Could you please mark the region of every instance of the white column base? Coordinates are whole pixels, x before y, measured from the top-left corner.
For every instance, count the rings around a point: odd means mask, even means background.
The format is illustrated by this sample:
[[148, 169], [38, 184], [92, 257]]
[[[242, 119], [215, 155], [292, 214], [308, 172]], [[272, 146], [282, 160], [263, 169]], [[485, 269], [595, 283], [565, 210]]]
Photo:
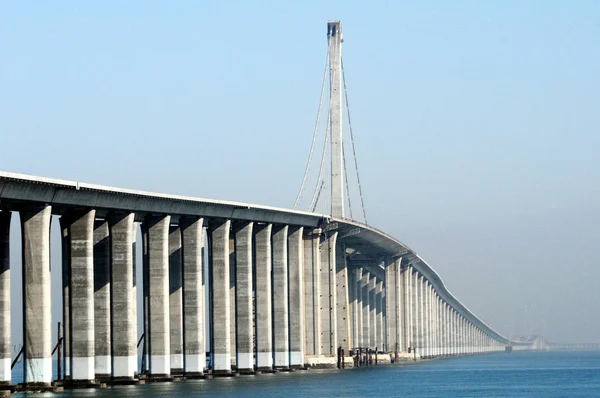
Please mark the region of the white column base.
[[72, 360], [73, 367], [72, 376], [72, 380], [94, 380], [95, 376], [95, 367], [94, 365], [95, 359], [92, 355], [92, 357], [73, 357]]
[[238, 353], [238, 359], [237, 368], [245, 370], [249, 369], [253, 369], [254, 366], [253, 361], [253, 353]]
[[290, 365], [293, 366], [303, 366], [304, 364], [303, 352], [297, 352], [294, 351], [290, 352]]
[[199, 354], [190, 354], [185, 356], [185, 372], [203, 373], [206, 365], [206, 360], [205, 355]]
[[214, 367], [213, 367], [215, 371], [231, 371], [231, 359], [229, 354], [213, 354], [214, 362]]
[[95, 359], [95, 373], [98, 374], [102, 375], [106, 374], [110, 375], [112, 373], [111, 358], [112, 357], [104, 355], [102, 356], [96, 356]]
[[[72, 376], [71, 375], [71, 357], [65, 357], [64, 375], [68, 377]], [[63, 353], [65, 348], [65, 343], [63, 341]]]
[[113, 370], [113, 377], [126, 377], [133, 378], [136, 371], [138, 367], [137, 364], [137, 360], [136, 356], [115, 356], [113, 360], [114, 369]]
[[11, 358], [4, 358], [0, 359], [0, 382], [6, 382], [11, 383]]
[[171, 354], [170, 357], [170, 365], [171, 369], [183, 369], [183, 354]]
[[257, 353], [257, 367], [262, 368], [272, 368], [273, 364], [273, 360], [272, 355], [271, 353]]
[[25, 376], [24, 383], [52, 383], [52, 358], [35, 358], [29, 359], [25, 358]]
[[275, 352], [275, 366], [278, 367], [289, 367], [289, 352], [287, 351], [277, 351], [279, 352]]
[[166, 375], [170, 375], [170, 355], [162, 354], [164, 355], [150, 355], [150, 374]]

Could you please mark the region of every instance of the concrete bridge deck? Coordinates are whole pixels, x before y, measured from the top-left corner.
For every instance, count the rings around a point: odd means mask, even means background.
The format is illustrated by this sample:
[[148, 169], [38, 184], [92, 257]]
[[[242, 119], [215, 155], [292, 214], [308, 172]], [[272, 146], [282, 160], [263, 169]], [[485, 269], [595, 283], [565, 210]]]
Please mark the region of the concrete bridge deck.
[[[25, 365], [25, 383], [50, 383], [50, 317], [37, 315], [49, 312], [49, 215], [60, 216], [63, 239], [63, 301], [67, 347], [65, 373], [73, 380], [91, 380], [99, 378], [136, 378], [139, 370], [154, 378], [167, 378], [174, 374], [200, 375], [207, 371], [203, 354], [210, 351], [212, 372], [252, 371], [303, 366], [319, 357], [333, 357], [338, 348], [370, 347], [389, 352], [416, 351], [421, 358], [505, 350], [510, 341], [485, 324], [447, 290], [438, 274], [409, 247], [380, 230], [354, 221], [311, 213], [258, 205], [132, 190], [0, 171], [0, 224], [3, 236], [0, 254], [8, 271], [8, 230], [11, 212], [20, 212], [23, 238]], [[142, 293], [147, 356], [145, 369], [137, 369], [135, 301]], [[137, 226], [142, 226], [144, 285], [135, 287], [133, 249]], [[4, 338], [10, 341], [10, 305], [0, 306]], [[4, 381], [10, 381], [10, 350], [3, 355]], [[0, 279], [0, 290], [10, 303], [9, 279]], [[209, 303], [203, 302], [204, 289], [209, 289]], [[204, 261], [208, 267], [209, 280], [204, 281]], [[206, 337], [203, 330], [206, 321], [212, 332]]]

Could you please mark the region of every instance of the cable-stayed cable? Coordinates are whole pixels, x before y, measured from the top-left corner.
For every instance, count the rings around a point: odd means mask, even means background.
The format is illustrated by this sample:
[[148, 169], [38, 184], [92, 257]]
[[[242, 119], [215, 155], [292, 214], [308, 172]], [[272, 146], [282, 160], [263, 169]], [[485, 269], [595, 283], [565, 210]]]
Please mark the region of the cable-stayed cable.
[[319, 194], [324, 164], [328, 140], [330, 131], [329, 126], [330, 117], [328, 115], [327, 125], [324, 142], [322, 153], [320, 166], [315, 188], [310, 204], [308, 208], [309, 210], [315, 207], [316, 205]]
[[350, 111], [348, 99], [347, 89], [345, 76], [343, 63], [343, 59], [341, 60], [342, 72], [342, 78], [343, 82], [344, 90], [345, 101], [348, 119], [349, 128], [351, 139], [353, 155], [356, 171], [359, 191], [364, 220], [365, 224], [368, 224], [364, 202], [361, 183], [360, 180], [359, 171], [356, 154], [355, 147], [353, 132], [350, 115]]
[[309, 171], [313, 153], [319, 123], [323, 100], [324, 95], [324, 91], [329, 61], [329, 52], [328, 50], [326, 57], [325, 69], [323, 74], [321, 90], [319, 103], [316, 120], [314, 128], [312, 140], [310, 148], [309, 156], [307, 162], [301, 185], [296, 198], [294, 204], [293, 208], [296, 209], [302, 194], [307, 177]]

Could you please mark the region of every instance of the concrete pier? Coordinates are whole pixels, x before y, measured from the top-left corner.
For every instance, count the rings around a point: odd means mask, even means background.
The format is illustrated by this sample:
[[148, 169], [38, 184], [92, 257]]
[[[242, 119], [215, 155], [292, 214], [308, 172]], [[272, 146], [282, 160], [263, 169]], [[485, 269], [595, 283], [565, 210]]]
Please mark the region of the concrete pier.
[[331, 257], [335, 262], [335, 313], [336, 335], [336, 343], [335, 347], [341, 346], [347, 353], [352, 348], [353, 342], [351, 332], [350, 314], [348, 269], [346, 261], [345, 244], [337, 239], [337, 232], [336, 237], [335, 251]]
[[368, 288], [369, 310], [369, 342], [368, 346], [374, 349], [377, 345], [377, 334], [376, 311], [376, 287], [378, 283], [377, 278], [374, 276], [369, 279]]
[[148, 242], [143, 245], [147, 250], [146, 261], [144, 266], [147, 270], [149, 304], [148, 309], [148, 326], [146, 332], [146, 338], [148, 342], [149, 376], [153, 378], [162, 378], [170, 376], [170, 326], [169, 303], [169, 235], [170, 216], [147, 216], [141, 228], [146, 231], [143, 235]]
[[183, 335], [184, 353], [184, 374], [188, 377], [197, 377], [203, 375], [206, 362], [205, 329], [205, 313], [204, 308], [205, 296], [204, 265], [204, 231], [202, 218], [181, 218], [180, 223], [182, 238], [182, 267], [184, 288], [183, 293], [183, 317], [184, 331]]
[[61, 254], [67, 257], [70, 276], [70, 307], [69, 334], [70, 338], [67, 342], [70, 346], [70, 357], [71, 381], [90, 381], [95, 379], [95, 356], [94, 303], [94, 258], [93, 251], [95, 210], [85, 210], [83, 211], [73, 211], [62, 216], [64, 220], [62, 224], [68, 226], [68, 231], [70, 245], [68, 250]]
[[169, 226], [168, 247], [169, 287], [169, 316], [170, 338], [170, 374], [177, 375], [183, 374], [184, 363], [183, 354], [183, 285], [182, 262], [182, 239], [180, 226]]
[[229, 261], [229, 283], [230, 311], [230, 326], [229, 333], [231, 352], [231, 369], [237, 369], [237, 324], [236, 297], [236, 259], [234, 222], [232, 222], [232, 231], [230, 232], [228, 249]]
[[211, 241], [212, 303], [212, 339], [213, 371], [218, 374], [231, 374], [231, 353], [230, 332], [231, 328], [230, 297], [230, 290], [229, 243], [231, 222], [228, 220], [214, 220], [209, 226], [211, 234]]
[[362, 306], [362, 320], [361, 347], [368, 347], [370, 344], [370, 311], [369, 288], [369, 283], [370, 277], [369, 272], [367, 272], [363, 269], [361, 281], [361, 292], [362, 298], [361, 302]]
[[273, 366], [272, 323], [272, 297], [271, 293], [272, 255], [271, 243], [272, 225], [269, 224], [254, 225], [255, 243], [255, 271], [256, 275], [255, 279], [256, 325], [256, 366], [258, 370], [271, 370]]
[[48, 385], [52, 382], [51, 333], [52, 328], [51, 319], [50, 265], [50, 236], [51, 205], [37, 207], [31, 206], [20, 211], [22, 239], [23, 317], [24, 325], [24, 361], [24, 383]]
[[419, 350], [418, 353], [420, 355], [421, 343], [419, 334], [420, 332], [420, 321], [421, 317], [419, 313], [420, 303], [420, 289], [418, 285], [419, 283], [419, 275], [416, 271], [412, 271], [410, 286], [411, 293], [412, 331], [412, 345], [413, 350]]
[[375, 345], [378, 349], [383, 350], [384, 343], [383, 312], [383, 281], [377, 281], [375, 289], [375, 332], [376, 336], [375, 341]]
[[304, 327], [304, 293], [303, 289], [304, 283], [304, 252], [303, 227], [290, 227], [288, 231], [288, 263], [289, 273], [288, 277], [289, 281], [289, 310], [290, 358], [290, 366], [294, 368], [304, 367]]
[[254, 336], [253, 313], [253, 274], [252, 270], [253, 266], [253, 252], [252, 248], [253, 226], [253, 222], [243, 222], [235, 224], [235, 247], [236, 269], [236, 300], [237, 350], [236, 366], [238, 371], [243, 372], [251, 372], [254, 368]]
[[289, 368], [290, 361], [289, 344], [289, 307], [288, 284], [288, 226], [278, 226], [273, 228], [272, 244], [273, 260], [273, 312], [274, 364], [276, 368]]
[[135, 241], [133, 228], [135, 216], [134, 212], [124, 214], [111, 214], [108, 218], [111, 249], [111, 304], [112, 320], [111, 324], [112, 368], [112, 376], [117, 379], [133, 379], [137, 372], [137, 319], [135, 315], [136, 303], [133, 296], [133, 290], [135, 282], [133, 268], [134, 263], [133, 242]]
[[385, 289], [382, 285], [381, 290], [380, 304], [381, 308], [381, 324], [379, 328], [378, 328], [381, 344], [379, 349], [385, 352], [390, 352], [389, 347], [387, 342], [386, 325], [387, 318], [386, 311], [385, 300], [386, 302], [386, 294]]
[[408, 348], [413, 346], [413, 336], [412, 332], [413, 324], [412, 297], [412, 286], [411, 281], [413, 271], [411, 266], [407, 266], [401, 274], [402, 278], [404, 303], [403, 303], [402, 310], [404, 314], [403, 335], [404, 346], [400, 349], [403, 351], [408, 351]]
[[10, 272], [10, 247], [9, 243], [10, 233], [11, 212], [4, 210], [0, 210], [0, 385], [11, 385], [11, 317]]
[[423, 341], [423, 350], [424, 356], [429, 357], [431, 356], [431, 284], [426, 280], [424, 281], [423, 300], [423, 305], [424, 322], [423, 326], [424, 330]]
[[304, 339], [305, 337], [304, 346], [305, 354], [310, 355], [316, 355], [320, 346], [320, 334], [318, 325], [320, 325], [319, 301], [320, 291], [319, 271], [320, 267], [320, 244], [321, 229], [305, 229], [305, 235], [303, 236], [304, 248], [304, 291], [303, 295], [304, 299]]
[[[64, 378], [68, 380], [71, 378], [71, 357], [70, 312], [71, 305], [70, 302], [71, 297], [70, 292], [71, 277], [70, 262], [70, 255], [61, 255], [62, 283], [63, 330], [63, 338], [64, 374]], [[61, 253], [69, 253], [71, 249], [69, 224], [66, 220], [66, 218], [60, 217], [59, 221], [61, 233]]]
[[399, 269], [401, 259], [392, 262], [385, 268], [385, 290], [386, 322], [386, 331], [388, 350], [394, 352], [399, 351], [401, 346], [400, 335], [401, 330], [399, 306], [403, 298], [399, 295], [399, 288], [401, 284]]
[[319, 277], [320, 289], [319, 312], [320, 323], [319, 327], [320, 337], [320, 346], [318, 354], [325, 355], [335, 354], [337, 350], [336, 295], [336, 281], [335, 249], [337, 238], [337, 232], [330, 233], [326, 234], [325, 239], [321, 242], [320, 249], [320, 262]]
[[111, 289], [110, 282], [111, 275], [110, 270], [110, 245], [109, 226], [107, 220], [98, 220], [94, 221], [93, 243], [94, 298], [93, 296], [94, 310], [94, 329], [95, 379], [107, 379], [111, 377], [112, 373], [111, 344], [111, 327], [110, 304], [111, 297], [110, 292]]
[[352, 272], [353, 277], [352, 282], [354, 294], [353, 307], [353, 345], [357, 347], [362, 344], [362, 286], [361, 282], [362, 276], [362, 268], [357, 266]]

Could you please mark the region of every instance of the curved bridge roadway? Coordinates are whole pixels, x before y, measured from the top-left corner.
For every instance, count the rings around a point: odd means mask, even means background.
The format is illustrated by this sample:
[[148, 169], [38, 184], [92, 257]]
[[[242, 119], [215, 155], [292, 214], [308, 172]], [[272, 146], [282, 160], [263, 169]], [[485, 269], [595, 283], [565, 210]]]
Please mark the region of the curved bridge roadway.
[[[0, 264], [4, 272], [0, 276], [0, 329], [4, 343], [10, 340], [9, 230], [11, 213], [20, 212], [23, 248], [23, 295], [25, 383], [48, 383], [52, 382], [49, 248], [51, 215], [61, 215], [64, 322], [66, 347], [65, 375], [76, 381], [138, 378], [136, 296], [141, 293], [144, 303], [145, 367], [142, 371], [157, 379], [183, 374], [188, 377], [201, 377], [207, 370], [205, 352], [211, 352], [210, 367], [213, 373], [268, 371], [331, 362], [340, 346], [347, 353], [354, 347], [370, 348], [396, 356], [406, 353], [423, 358], [502, 351], [513, 343], [482, 321], [447, 290], [438, 274], [409, 247], [378, 229], [350, 220], [332, 218], [325, 215], [258, 205], [132, 190], [0, 171]], [[135, 242], [138, 226], [142, 229], [144, 285], [135, 286]], [[0, 382], [10, 383], [10, 345], [3, 344], [0, 359]], [[203, 301], [208, 288], [208, 304]], [[210, 333], [204, 333], [208, 322]]]

